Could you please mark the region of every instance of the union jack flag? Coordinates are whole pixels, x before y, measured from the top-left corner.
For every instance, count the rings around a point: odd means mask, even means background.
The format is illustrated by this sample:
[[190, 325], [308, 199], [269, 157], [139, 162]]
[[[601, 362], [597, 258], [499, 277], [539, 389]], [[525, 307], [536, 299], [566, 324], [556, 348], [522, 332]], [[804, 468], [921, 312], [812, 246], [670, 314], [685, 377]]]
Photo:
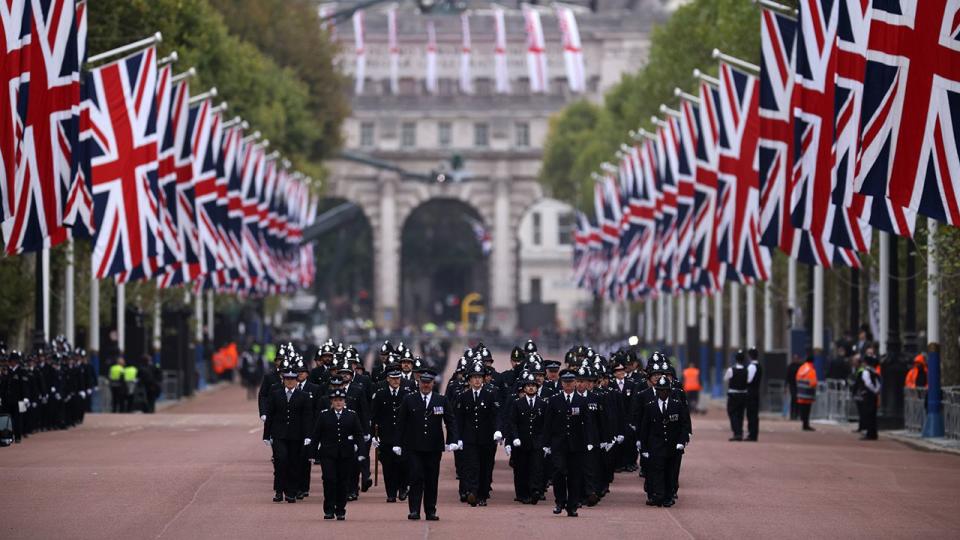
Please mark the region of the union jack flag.
[[258, 144], [248, 144], [242, 172], [243, 221], [241, 242], [246, 268], [245, 274], [247, 280], [243, 287], [249, 291], [254, 291], [265, 276], [265, 270], [260, 256], [261, 246], [259, 239], [260, 233], [258, 207], [258, 203], [263, 187], [263, 171], [265, 158], [262, 146]]
[[675, 273], [674, 258], [677, 248], [677, 141], [677, 127], [672, 118], [657, 130], [656, 153], [656, 171], [655, 176], [658, 196], [656, 200], [657, 231], [656, 240], [659, 246], [657, 288], [663, 291], [673, 291], [675, 284]]
[[719, 89], [701, 81], [699, 88], [699, 130], [696, 148], [696, 178], [694, 200], [694, 254], [699, 276], [697, 286], [700, 291], [711, 293], [720, 290], [723, 282], [723, 267], [717, 250], [718, 198], [718, 184], [717, 175], [719, 160]]
[[[79, 139], [74, 147], [74, 156], [71, 173], [72, 182], [67, 194], [63, 217], [63, 224], [70, 228], [69, 235], [75, 238], [84, 237], [89, 238], [92, 234], [93, 199], [88, 189], [86, 175], [89, 171]], [[82, 67], [86, 63], [87, 9], [86, 0], [76, 3], [76, 14], [78, 66]], [[79, 138], [79, 110], [78, 108], [77, 134]]]
[[244, 142], [242, 128], [238, 127], [233, 128], [232, 133], [227, 135], [227, 140], [232, 141], [232, 148], [224, 152], [225, 172], [228, 178], [227, 193], [227, 238], [234, 260], [230, 274], [232, 288], [239, 290], [248, 280], [246, 263], [243, 253], [243, 223], [244, 215], [242, 183], [244, 166], [249, 156], [248, 150], [252, 145]]
[[211, 113], [212, 104], [210, 99], [204, 99], [190, 107], [189, 114], [193, 137], [192, 144], [194, 152], [193, 190], [194, 200], [195, 224], [199, 239], [198, 245], [199, 249], [198, 256], [201, 275], [210, 275], [223, 268], [224, 264], [220, 256], [219, 237], [217, 226], [217, 201], [218, 197], [217, 178], [217, 163], [219, 156], [219, 148], [216, 140], [219, 122], [219, 116]]
[[[793, 256], [806, 263], [828, 267], [838, 264], [854, 267], [859, 267], [859, 259], [854, 249], [836, 246], [830, 241], [839, 207], [834, 200], [833, 154], [836, 95], [835, 79], [837, 63], [836, 44], [838, 21], [837, 3], [830, 0], [805, 0], [800, 6], [798, 27], [795, 83], [792, 99], [794, 112], [793, 167], [794, 188], [791, 194], [792, 223], [796, 227], [811, 232], [793, 246]], [[840, 200], [839, 211], [844, 211]]]
[[699, 129], [699, 112], [697, 104], [684, 100], [680, 104], [680, 117], [677, 121], [679, 132], [677, 180], [677, 245], [674, 264], [677, 272], [678, 287], [684, 290], [693, 289], [695, 275], [693, 250], [694, 228], [696, 168], [696, 151]]
[[30, 56], [24, 51], [30, 45], [31, 25], [31, 3], [27, 0], [2, 0], [0, 4], [0, 84], [0, 165], [0, 224], [15, 215], [17, 206], [16, 187], [17, 153], [23, 130], [23, 119], [25, 115], [26, 99], [21, 100], [21, 83], [27, 69], [27, 60]]
[[94, 200], [94, 217], [95, 231], [92, 262], [93, 276], [99, 279], [129, 271], [146, 264], [158, 253], [155, 188], [157, 180], [156, 99], [157, 68], [155, 48], [151, 47], [116, 62], [92, 70], [85, 75], [83, 113], [81, 139], [85, 147], [85, 154], [90, 160], [89, 184]]
[[628, 270], [628, 285], [631, 298], [636, 299], [648, 292], [647, 276], [650, 269], [654, 251], [654, 237], [656, 229], [655, 214], [655, 191], [652, 174], [646, 164], [648, 151], [652, 151], [652, 143], [641, 145], [634, 145], [628, 155], [630, 164], [633, 168], [631, 189], [628, 194], [630, 210], [629, 225], [630, 235], [639, 237], [639, 248], [631, 248], [628, 256], [631, 260]]
[[727, 277], [741, 282], [764, 281], [768, 279], [770, 266], [770, 254], [768, 248], [760, 245], [759, 216], [759, 183], [757, 167], [757, 159], [759, 136], [759, 86], [756, 78], [740, 71], [723, 62], [720, 67], [719, 147], [718, 180], [720, 186], [718, 212], [721, 218], [718, 251], [722, 260], [729, 263]]
[[186, 136], [189, 89], [186, 81], [172, 83], [172, 71], [170, 66], [165, 66], [159, 73], [157, 98], [158, 106], [158, 150], [159, 217], [164, 245], [163, 254], [163, 265], [169, 267], [174, 267], [184, 260], [184, 250], [178, 225], [177, 195], [176, 191], [178, 168], [186, 169], [190, 163], [183, 163], [184, 146], [189, 144]]
[[[13, 183], [5, 182], [12, 205], [4, 209], [3, 233], [6, 253], [11, 254], [36, 251], [62, 243], [69, 236], [63, 218], [67, 196], [73, 184], [74, 157], [80, 109], [80, 80], [76, 4], [74, 0], [32, 0], [29, 7], [5, 0], [2, 17], [5, 35], [9, 32], [3, 60], [14, 62], [19, 53], [20, 75], [4, 81], [5, 99], [17, 98], [16, 107], [7, 101], [3, 107], [16, 112], [13, 124], [3, 126], [4, 131], [12, 128], [16, 142], [12, 157], [16, 163]], [[29, 43], [23, 37], [24, 25], [29, 23], [30, 32]], [[7, 84], [19, 82], [17, 90], [11, 90]], [[12, 65], [2, 70], [17, 69]], [[10, 134], [2, 135], [9, 140]]]
[[861, 118], [860, 170], [857, 176], [857, 191], [876, 197], [886, 197], [896, 206], [914, 209], [921, 214], [956, 226], [960, 225], [960, 141], [955, 132], [960, 112], [960, 0], [888, 0], [871, 4], [869, 37]]
[[471, 228], [480, 247], [482, 255], [485, 256], [489, 255], [492, 249], [492, 239], [490, 233], [480, 220], [464, 215], [464, 219]]

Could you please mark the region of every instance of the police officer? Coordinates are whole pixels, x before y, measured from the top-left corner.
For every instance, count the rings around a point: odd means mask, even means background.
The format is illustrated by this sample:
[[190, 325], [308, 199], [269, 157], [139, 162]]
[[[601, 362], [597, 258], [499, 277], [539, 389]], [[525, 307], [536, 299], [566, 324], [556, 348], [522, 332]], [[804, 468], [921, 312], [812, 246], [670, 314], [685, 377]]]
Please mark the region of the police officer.
[[735, 354], [733, 366], [728, 367], [725, 373], [724, 378], [728, 385], [727, 398], [727, 411], [732, 431], [731, 441], [743, 441], [743, 426], [744, 414], [747, 404], [748, 380], [748, 371], [745, 362], [745, 353], [739, 349]]
[[497, 445], [503, 438], [502, 432], [496, 428], [501, 404], [494, 390], [484, 387], [484, 379], [487, 369], [480, 363], [475, 363], [468, 372], [467, 379], [469, 387], [460, 395], [455, 408], [455, 414], [457, 430], [463, 443], [462, 454], [462, 473], [463, 491], [466, 495], [466, 502], [473, 506], [486, 506], [491, 489], [493, 469]]
[[511, 403], [508, 419], [508, 431], [511, 444], [505, 448], [510, 452], [516, 498], [523, 504], [537, 504], [543, 494], [543, 454], [540, 445], [543, 434], [544, 421], [547, 402], [538, 395], [539, 387], [534, 373], [523, 372], [520, 379], [522, 394]]
[[747, 365], [747, 398], [746, 409], [748, 432], [745, 441], [758, 441], [760, 398], [760, 394], [763, 371], [762, 367], [759, 361], [759, 355], [756, 348], [752, 347], [748, 350], [749, 362]]
[[612, 357], [612, 369], [613, 377], [607, 387], [617, 399], [621, 417], [621, 428], [624, 439], [622, 444], [618, 444], [615, 450], [615, 472], [632, 472], [636, 470], [637, 453], [636, 448], [636, 432], [625, 428], [629, 417], [629, 409], [632, 402], [632, 397], [637, 385], [633, 380], [627, 377], [626, 366], [627, 354], [623, 352]]
[[676, 397], [667, 376], [661, 376], [656, 384], [655, 398], [645, 403], [642, 423], [639, 436], [642, 454], [648, 461], [648, 506], [671, 507], [675, 501], [674, 495], [676, 491], [675, 480], [679, 475], [679, 458], [689, 441], [689, 413], [683, 410], [686, 406]]
[[296, 503], [302, 470], [300, 459], [305, 447], [310, 445], [314, 426], [313, 405], [305, 393], [297, 390], [297, 372], [294, 364], [285, 353], [281, 363], [282, 383], [271, 390], [267, 399], [263, 435], [264, 444], [272, 447], [276, 482], [274, 502], [279, 502], [285, 499], [289, 503]]
[[400, 385], [401, 373], [398, 363], [386, 366], [386, 388], [379, 389], [374, 395], [371, 407], [372, 428], [373, 438], [372, 443], [375, 448], [382, 447], [377, 453], [383, 468], [384, 484], [388, 503], [395, 503], [398, 497], [401, 501], [406, 499], [408, 490], [404, 457], [394, 453], [389, 449], [401, 446], [401, 434], [399, 430], [399, 411], [401, 403], [409, 391]]
[[331, 392], [329, 396], [331, 408], [320, 413], [313, 436], [317, 443], [316, 450], [317, 460], [321, 466], [324, 496], [323, 507], [325, 520], [336, 519], [345, 520], [347, 498], [351, 487], [353, 464], [366, 458], [359, 453], [359, 444], [362, 438], [361, 422], [357, 413], [346, 408], [346, 394], [341, 388]]
[[860, 372], [854, 384], [854, 396], [860, 403], [860, 407], [865, 433], [860, 440], [878, 440], [877, 421], [878, 398], [881, 390], [882, 380], [877, 370], [880, 360], [875, 356], [871, 355], [864, 358], [865, 367]]
[[546, 409], [543, 434], [540, 444], [545, 456], [550, 456], [554, 466], [553, 488], [556, 505], [553, 511], [557, 515], [565, 510], [570, 517], [577, 517], [577, 507], [583, 488], [583, 466], [587, 453], [593, 450], [598, 442], [598, 436], [591, 415], [587, 414], [588, 400], [576, 391], [577, 372], [569, 368], [560, 372], [561, 392], [550, 397]]
[[[390, 449], [398, 456], [406, 455], [409, 462], [409, 477], [410, 489], [408, 497], [408, 520], [419, 520], [422, 507], [428, 521], [439, 520], [436, 510], [440, 460], [443, 450], [451, 451], [464, 446], [459, 440], [453, 411], [444, 396], [434, 391], [435, 372], [426, 369], [421, 375], [418, 390], [405, 396], [401, 404], [399, 418], [399, 430], [401, 434], [401, 444]], [[444, 444], [444, 427], [446, 431], [446, 444]]]

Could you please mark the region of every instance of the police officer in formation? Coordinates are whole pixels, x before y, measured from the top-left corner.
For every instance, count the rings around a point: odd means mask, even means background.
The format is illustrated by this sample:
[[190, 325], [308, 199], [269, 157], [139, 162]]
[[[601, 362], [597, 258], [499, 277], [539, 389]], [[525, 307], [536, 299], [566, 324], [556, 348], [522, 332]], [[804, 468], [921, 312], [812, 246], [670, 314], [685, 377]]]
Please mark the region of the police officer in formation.
[[265, 375], [258, 405], [264, 425], [264, 440], [273, 449], [275, 501], [295, 502], [309, 496], [310, 459], [322, 467], [325, 519], [345, 519], [347, 503], [369, 487], [370, 448], [383, 469], [386, 502], [408, 501], [408, 519], [436, 520], [440, 462], [444, 451], [454, 452], [461, 501], [472, 506], [486, 506], [490, 497], [497, 446], [503, 445], [513, 472], [515, 502], [537, 505], [553, 487], [554, 513], [576, 517], [580, 507], [597, 505], [609, 491], [617, 473], [638, 471], [638, 461], [649, 505], [670, 506], [676, 502], [682, 456], [693, 434], [685, 395], [666, 356], [656, 351], [642, 368], [638, 364], [636, 347], [614, 351], [609, 361], [585, 345], [569, 349], [562, 362], [544, 359], [532, 341], [513, 349], [510, 369], [499, 374], [493, 367], [493, 355], [482, 343], [463, 352], [443, 393], [436, 386], [437, 374], [402, 344], [384, 343], [379, 349], [371, 376], [363, 371], [356, 349], [329, 341], [319, 347], [312, 370], [292, 345], [280, 346], [276, 372]]
[[727, 411], [731, 426], [732, 434], [730, 441], [743, 441], [743, 426], [744, 414], [747, 408], [749, 379], [745, 353], [741, 350], [737, 350], [734, 356], [734, 364], [726, 369], [724, 378], [728, 385], [727, 394]]
[[84, 350], [72, 347], [63, 336], [58, 336], [53, 342], [37, 345], [35, 352], [26, 356], [17, 350], [7, 351], [6, 346], [0, 342], [0, 414], [9, 415], [12, 426], [9, 433], [0, 433], [0, 445], [19, 443], [30, 435], [44, 431], [63, 430], [82, 424], [86, 413], [92, 409], [92, 399], [97, 388], [97, 375]]

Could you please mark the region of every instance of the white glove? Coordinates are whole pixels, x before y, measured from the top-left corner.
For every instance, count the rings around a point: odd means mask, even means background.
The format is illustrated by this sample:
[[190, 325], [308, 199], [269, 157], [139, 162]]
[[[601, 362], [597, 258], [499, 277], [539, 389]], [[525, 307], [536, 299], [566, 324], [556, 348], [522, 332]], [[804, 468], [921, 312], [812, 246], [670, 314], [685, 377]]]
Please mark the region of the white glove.
[[309, 438], [305, 438], [304, 441], [304, 446], [309, 446], [311, 442], [311, 439]]
[[512, 443], [514, 447], [520, 447], [521, 445], [521, 440], [517, 438], [513, 440]]
[[402, 455], [402, 451], [401, 447], [397, 446], [393, 446], [391, 450], [395, 455], [400, 456]]
[[676, 450], [683, 450], [685, 447], [685, 445], [681, 444], [677, 444], [676, 446]]
[[83, 398], [87, 397], [86, 396], [86, 392], [82, 390], [79, 393], [79, 395]]
[[266, 415], [261, 415], [260, 418], [261, 422], [265, 422], [266, 418]]
[[636, 442], [636, 447], [638, 451], [640, 450], [641, 446], [641, 442], [639, 441]]
[[593, 450], [594, 446], [591, 444], [587, 444], [586, 448], [588, 452]]
[[623, 435], [617, 435], [615, 438], [616, 443], [623, 443], [624, 439], [625, 439]]
[[445, 451], [452, 451], [456, 450], [457, 446], [456, 444], [448, 444], [446, 445], [445, 446]]
[[263, 441], [265, 445], [269, 447], [272, 446], [272, 440], [270, 439], [264, 439]]
[[455, 445], [457, 450], [463, 450], [464, 446], [464, 444], [462, 440], [459, 440]]
[[50, 392], [52, 393], [56, 393], [56, 387], [52, 386], [51, 385]]
[[612, 443], [608, 443], [606, 449], [604, 450], [608, 452], [611, 451], [613, 448], [615, 443], [611, 442]]
[[365, 459], [365, 457], [361, 455], [362, 456], [358, 456], [358, 462], [363, 462]]
[[493, 438], [495, 442], [500, 442], [503, 438], [502, 432], [498, 430], [493, 434]]
[[358, 451], [358, 447], [355, 443], [353, 446], [354, 453]]
[[510, 456], [512, 451], [511, 446], [505, 446], [505, 453], [509, 458]]
[[645, 458], [650, 458], [649, 453], [645, 452], [644, 452], [640, 455]]
[[545, 456], [547, 456], [551, 454], [551, 448], [549, 447], [543, 447], [542, 449], [544, 453]]
[[374, 448], [378, 448], [380, 444], [380, 442], [379, 438], [373, 438], [371, 442], [371, 446]]
[[364, 442], [369, 442], [371, 439], [371, 435], [367, 434], [366, 436], [365, 434], [363, 438]]

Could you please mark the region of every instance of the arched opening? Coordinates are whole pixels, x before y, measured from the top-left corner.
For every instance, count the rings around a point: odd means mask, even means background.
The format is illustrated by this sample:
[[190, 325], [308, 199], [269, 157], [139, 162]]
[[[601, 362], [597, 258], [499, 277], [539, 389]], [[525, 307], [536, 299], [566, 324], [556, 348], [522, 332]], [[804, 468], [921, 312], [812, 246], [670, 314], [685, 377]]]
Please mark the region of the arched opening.
[[[314, 287], [314, 294], [317, 300], [317, 312], [321, 313], [332, 335], [340, 335], [353, 329], [339, 326], [347, 323], [352, 325], [359, 320], [366, 321], [374, 319], [374, 255], [372, 227], [363, 211], [349, 212], [349, 218], [339, 220], [317, 238], [314, 244], [317, 277]], [[350, 201], [340, 198], [326, 198], [320, 201], [318, 212], [318, 223], [335, 212], [345, 210]]]
[[487, 261], [490, 249], [489, 229], [475, 209], [463, 202], [453, 199], [432, 199], [415, 208], [404, 223], [401, 239], [401, 320], [404, 325], [414, 325], [421, 328], [428, 323], [443, 325], [460, 321], [462, 302], [466, 296], [475, 293], [480, 295], [480, 301], [473, 305], [486, 304], [489, 288]]

